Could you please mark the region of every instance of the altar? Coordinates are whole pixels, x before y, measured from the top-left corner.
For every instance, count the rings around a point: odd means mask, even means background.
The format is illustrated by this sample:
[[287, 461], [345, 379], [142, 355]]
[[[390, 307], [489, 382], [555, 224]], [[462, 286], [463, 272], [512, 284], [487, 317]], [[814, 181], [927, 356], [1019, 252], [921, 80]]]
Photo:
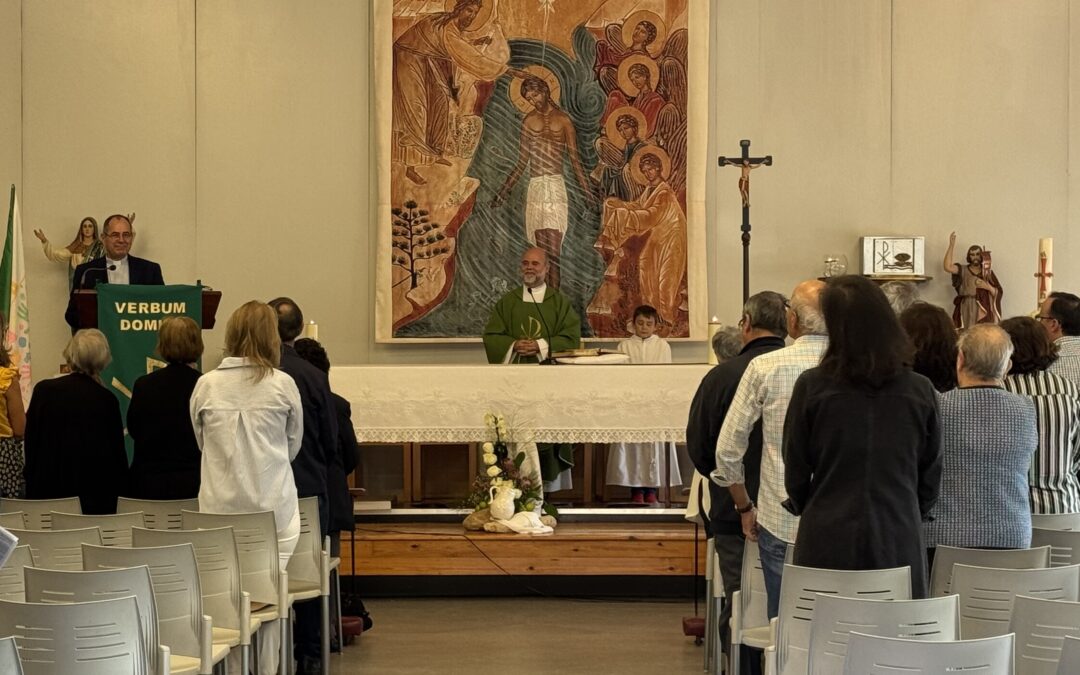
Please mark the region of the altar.
[[581, 444], [574, 480], [583, 503], [603, 492], [602, 478], [594, 468], [595, 444], [656, 441], [683, 442], [690, 403], [701, 379], [712, 367], [706, 364], [616, 365], [565, 365], [561, 367], [540, 367], [531, 365], [392, 365], [335, 366], [331, 371], [331, 388], [350, 402], [358, 440], [365, 445], [360, 467], [368, 498], [390, 500], [396, 507], [424, 503], [451, 505], [464, 494], [477, 470], [476, 443], [493, 440], [483, 421], [486, 412], [505, 416], [511, 441], [564, 442]]

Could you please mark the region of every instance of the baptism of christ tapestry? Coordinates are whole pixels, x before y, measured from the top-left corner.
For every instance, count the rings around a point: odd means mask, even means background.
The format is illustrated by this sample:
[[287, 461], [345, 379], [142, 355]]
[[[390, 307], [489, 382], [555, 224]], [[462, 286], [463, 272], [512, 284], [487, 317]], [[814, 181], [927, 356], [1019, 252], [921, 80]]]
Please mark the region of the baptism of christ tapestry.
[[376, 330], [378, 341], [461, 341], [478, 339], [496, 301], [519, 283], [519, 261], [526, 248], [537, 246], [549, 254], [547, 282], [568, 296], [581, 318], [583, 337], [616, 339], [628, 336], [634, 308], [645, 303], [656, 308], [665, 338], [706, 338], [704, 173], [708, 117], [708, 0], [392, 0], [375, 3], [375, 80], [379, 198], [376, 258]]

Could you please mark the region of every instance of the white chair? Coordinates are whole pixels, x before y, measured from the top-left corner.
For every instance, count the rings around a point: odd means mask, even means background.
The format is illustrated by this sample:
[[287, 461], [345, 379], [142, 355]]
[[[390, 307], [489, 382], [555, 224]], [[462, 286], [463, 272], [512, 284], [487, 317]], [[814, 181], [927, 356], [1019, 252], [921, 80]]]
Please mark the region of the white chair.
[[952, 589], [960, 596], [961, 636], [966, 640], [1007, 634], [1015, 596], [1020, 595], [1051, 600], [1077, 601], [1080, 590], [1080, 565], [1064, 567], [1039, 569], [1007, 569], [987, 568], [958, 564], [953, 567]]
[[758, 543], [747, 540], [745, 543], [742, 564], [740, 590], [735, 591], [730, 601], [732, 605], [732, 613], [729, 623], [730, 627], [729, 672], [737, 674], [741, 672], [740, 646], [744, 644], [755, 649], [765, 649], [771, 643], [770, 625], [767, 613], [767, 596], [760, 558]]
[[1070, 636], [1066, 636], [1063, 641], [1060, 660], [1057, 671], [1057, 675], [1075, 675], [1080, 672], [1080, 637]]
[[34, 500], [22, 499], [6, 499], [0, 500], [0, 513], [22, 512], [24, 515], [25, 529], [36, 530], [46, 530], [51, 529], [51, 512], [56, 511], [70, 513], [82, 513], [81, 504], [78, 497]]
[[212, 617], [213, 625], [212, 638], [215, 643], [241, 648], [241, 672], [247, 673], [250, 665], [252, 638], [262, 622], [251, 617], [250, 595], [242, 590], [241, 579], [237, 550], [232, 527], [201, 530], [153, 530], [142, 528], [133, 528], [134, 545], [138, 547], [154, 547], [190, 543], [194, 547], [203, 601], [203, 611]]
[[132, 513], [139, 512], [143, 514], [144, 526], [148, 529], [182, 529], [182, 510], [199, 511], [198, 499], [168, 500], [148, 500], [119, 497], [117, 504], [117, 513]]
[[10, 675], [23, 675], [24, 673], [14, 636], [0, 639], [0, 673], [4, 673]]
[[277, 620], [281, 626], [280, 672], [287, 672], [289, 632], [287, 626], [290, 620], [289, 608], [288, 573], [280, 570], [276, 525], [273, 512], [221, 514], [188, 511], [183, 511], [183, 528], [187, 530], [232, 527], [237, 545], [243, 590], [250, 594], [253, 605], [252, 616], [261, 620], [263, 624]]
[[97, 527], [70, 530], [9, 530], [19, 538], [20, 543], [30, 547], [35, 567], [76, 571], [83, 569], [82, 556], [82, 544], [101, 545], [101, 534]]
[[0, 600], [0, 635], [14, 635], [26, 675], [148, 675], [141, 634], [138, 606], [134, 596], [93, 602], [64, 604], [15, 603]]
[[877, 636], [926, 641], [953, 641], [959, 639], [958, 596], [913, 600], [877, 600], [826, 595], [818, 595], [810, 628], [809, 675], [840, 675], [843, 671], [849, 636], [853, 632]]
[[1048, 546], [1051, 548], [1050, 559], [1050, 566], [1054, 567], [1070, 565], [1080, 563], [1080, 530], [1069, 530], [1033, 528], [1032, 533], [1032, 548]]
[[0, 569], [0, 599], [17, 602], [25, 602], [25, 587], [23, 567], [33, 567], [33, 560], [31, 550], [28, 545], [21, 545], [15, 547], [7, 562]]
[[27, 529], [23, 512], [18, 512], [0, 513], [0, 526], [9, 529], [13, 528], [18, 529]]
[[[158, 620], [149, 570], [145, 565], [138, 567], [88, 571], [72, 571], [50, 570], [27, 567], [24, 571], [26, 583], [26, 602], [59, 604], [60, 603], [88, 602], [133, 596], [136, 600], [139, 612], [143, 651], [147, 661], [148, 673], [176, 673], [183, 671], [167, 667], [170, 657], [169, 649], [158, 643]], [[195, 673], [197, 668], [189, 668], [186, 672]]]
[[1006, 550], [961, 548], [946, 546], [937, 546], [930, 578], [930, 597], [938, 597], [955, 593], [951, 588], [951, 580], [953, 565], [958, 563], [975, 566], [1008, 569], [1028, 569], [1045, 568], [1050, 566], [1050, 547], [1023, 549], [1004, 549]]
[[1008, 635], [982, 639], [946, 642], [925, 642], [852, 633], [848, 643], [848, 652], [844, 668], [844, 675], [896, 675], [900, 673], [938, 675], [961, 672], [965, 675], [1013, 675], [1014, 635]]
[[98, 527], [101, 532], [102, 544], [106, 546], [117, 546], [132, 547], [132, 527], [143, 527], [143, 517], [141, 512], [135, 513], [100, 515], [89, 515], [52, 512], [52, 526], [54, 530], [87, 528], [88, 527]]
[[830, 570], [785, 564], [774, 644], [767, 647], [765, 653], [766, 673], [785, 675], [796, 673], [804, 675], [808, 672], [808, 657], [810, 642], [810, 628], [819, 594], [840, 595], [848, 597], [884, 600], [906, 600], [911, 598], [911, 579], [910, 566], [879, 570]]
[[1015, 598], [1009, 630], [1016, 635], [1016, 675], [1056, 675], [1064, 638], [1069, 635], [1080, 635], [1080, 603], [1034, 598], [1020, 595]]
[[322, 537], [317, 497], [299, 499], [299, 508], [301, 524], [301, 531], [297, 546], [287, 565], [288, 578], [289, 604], [317, 598], [321, 598], [321, 635], [322, 669], [323, 675], [328, 675], [329, 671], [330, 638], [329, 607], [330, 579], [331, 567], [329, 553], [329, 540]]
[[1080, 530], [1080, 513], [1069, 513], [1067, 514], [1032, 514], [1032, 528], [1063, 530]]
[[146, 548], [130, 548], [83, 545], [86, 570], [126, 568], [144, 565], [149, 567], [158, 617], [158, 638], [161, 644], [168, 646], [171, 653], [198, 659], [198, 675], [211, 675], [214, 665], [224, 660], [229, 650], [228, 646], [212, 644], [212, 620], [202, 612], [202, 600], [194, 551], [191, 543], [173, 546]]

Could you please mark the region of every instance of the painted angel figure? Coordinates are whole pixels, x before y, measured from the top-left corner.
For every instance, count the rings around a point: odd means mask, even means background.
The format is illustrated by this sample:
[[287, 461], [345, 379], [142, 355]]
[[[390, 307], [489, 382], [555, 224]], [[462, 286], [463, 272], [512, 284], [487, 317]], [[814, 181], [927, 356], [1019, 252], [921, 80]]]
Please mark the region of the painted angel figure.
[[[615, 304], [647, 304], [656, 308], [662, 325], [661, 334], [667, 335], [676, 321], [681, 307], [687, 264], [686, 236], [687, 221], [676, 194], [666, 179], [672, 162], [663, 149], [646, 146], [639, 150], [633, 161], [636, 177], [644, 183], [644, 190], [636, 200], [625, 201], [612, 198], [605, 200], [601, 233], [595, 245], [608, 262], [605, 278], [589, 306], [589, 314], [611, 314]], [[636, 264], [640, 297], [629, 303], [620, 303], [620, 276], [631, 238], [644, 239], [637, 256]]]
[[954, 252], [957, 233], [951, 232], [948, 248], [943, 261], [944, 271], [951, 275], [953, 286], [957, 294], [954, 303], [953, 321], [956, 329], [964, 329], [979, 323], [998, 323], [1002, 316], [1001, 306], [1003, 290], [1001, 285], [991, 268], [989, 254], [979, 245], [971, 245], [967, 251], [966, 264], [961, 265], [954, 262]]

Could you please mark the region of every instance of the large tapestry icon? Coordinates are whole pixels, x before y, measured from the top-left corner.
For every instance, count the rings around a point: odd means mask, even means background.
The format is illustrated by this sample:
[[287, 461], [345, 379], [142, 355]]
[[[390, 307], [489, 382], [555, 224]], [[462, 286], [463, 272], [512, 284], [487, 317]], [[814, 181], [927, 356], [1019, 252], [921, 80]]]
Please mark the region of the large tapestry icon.
[[496, 300], [518, 283], [517, 263], [524, 248], [538, 246], [549, 252], [549, 282], [569, 297], [582, 319], [583, 337], [625, 338], [635, 306], [646, 303], [658, 308], [662, 334], [671, 338], [705, 338], [704, 143], [688, 144], [687, 138], [707, 138], [707, 0], [396, 0], [376, 3], [376, 110], [379, 175], [378, 244], [376, 251], [376, 330], [379, 341], [464, 341], [477, 339]]

